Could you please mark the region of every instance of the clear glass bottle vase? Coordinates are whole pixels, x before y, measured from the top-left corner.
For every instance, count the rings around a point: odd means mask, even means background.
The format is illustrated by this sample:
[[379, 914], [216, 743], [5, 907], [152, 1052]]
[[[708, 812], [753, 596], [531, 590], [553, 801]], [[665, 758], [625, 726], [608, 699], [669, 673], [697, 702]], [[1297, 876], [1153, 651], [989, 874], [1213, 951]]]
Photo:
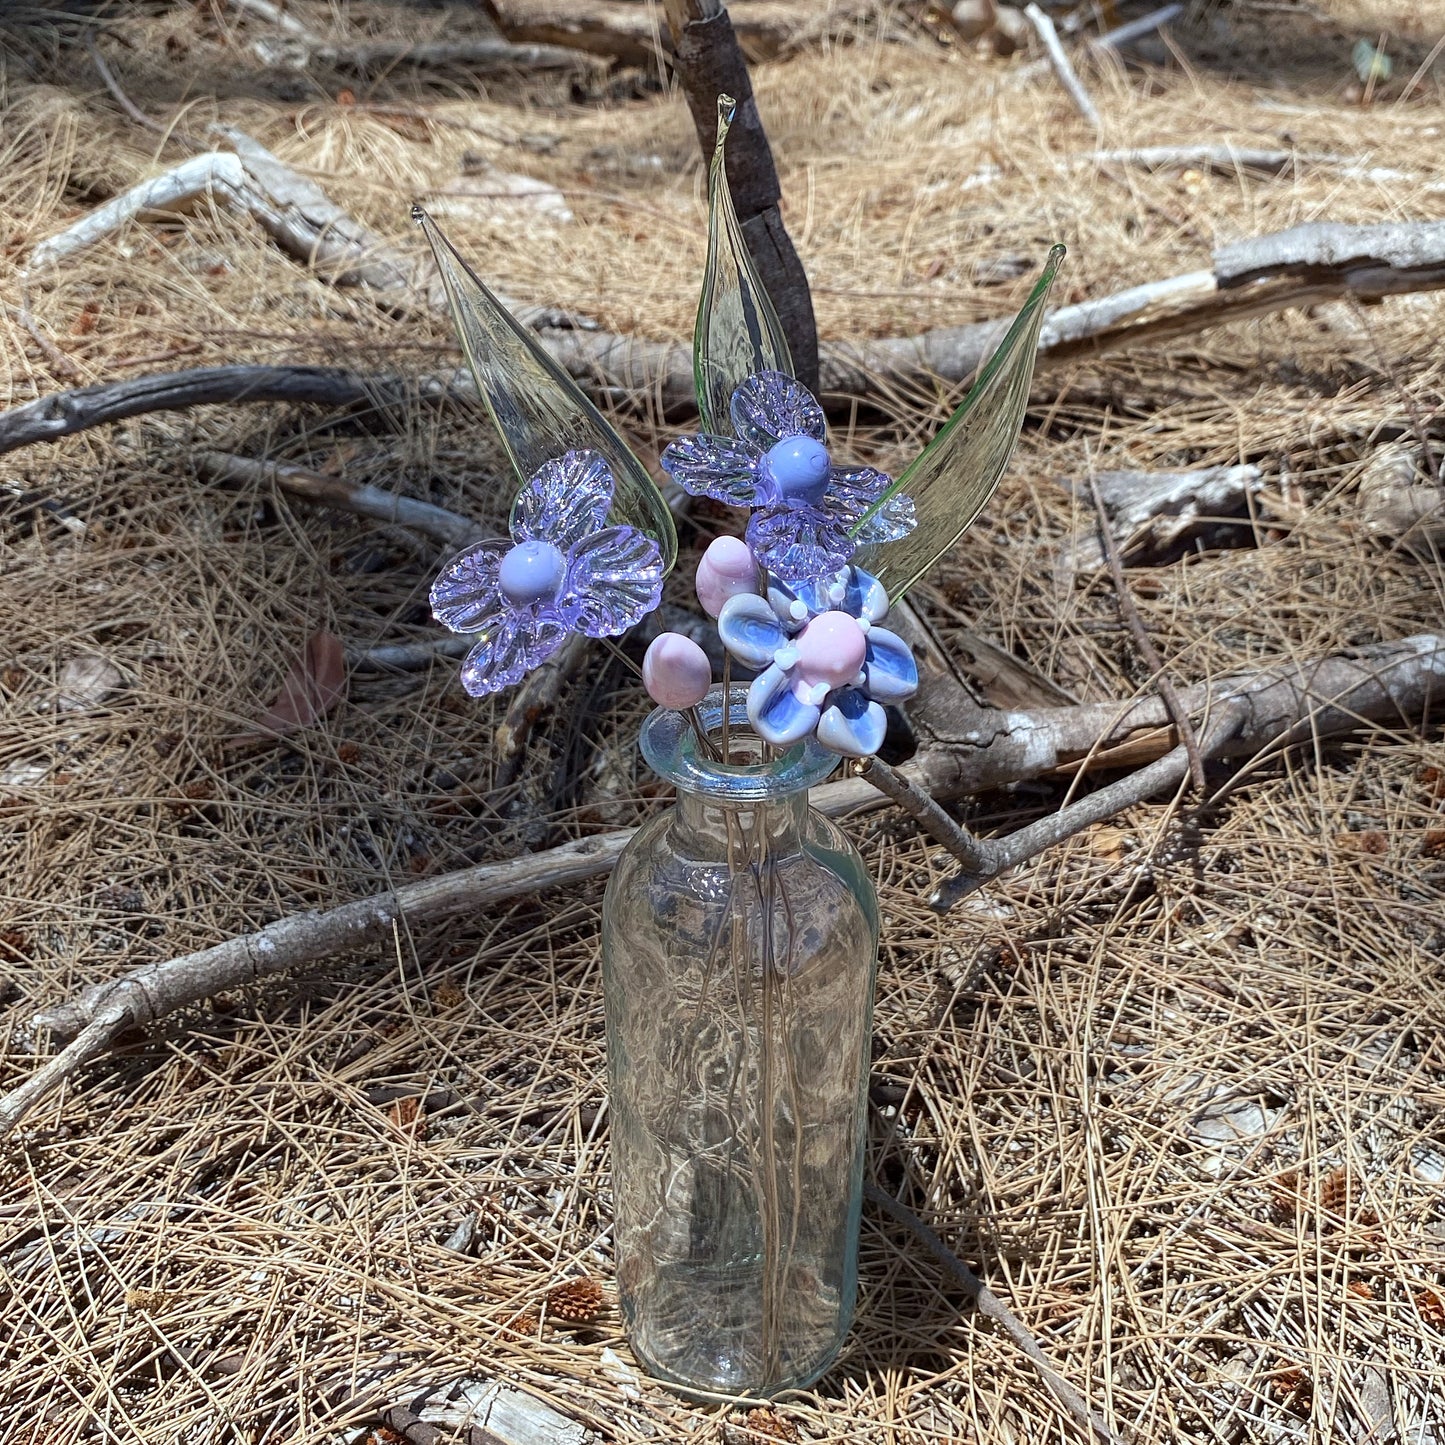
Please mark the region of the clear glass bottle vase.
[[[747, 727], [743, 689], [733, 689], [730, 713], [731, 766], [706, 759], [682, 715], [659, 709], [643, 725], [640, 748], [655, 773], [677, 787], [677, 805], [644, 824], [620, 857], [606, 892], [602, 925], [617, 1272], [622, 1311], [632, 1349], [650, 1372], [693, 1391], [764, 1395], [813, 1382], [837, 1354], [853, 1314], [878, 924], [876, 892], [855, 848], [837, 827], [808, 806], [808, 788], [824, 780], [839, 760], [810, 739], [770, 762]], [[716, 688], [700, 711], [708, 731], [719, 738], [723, 694]]]

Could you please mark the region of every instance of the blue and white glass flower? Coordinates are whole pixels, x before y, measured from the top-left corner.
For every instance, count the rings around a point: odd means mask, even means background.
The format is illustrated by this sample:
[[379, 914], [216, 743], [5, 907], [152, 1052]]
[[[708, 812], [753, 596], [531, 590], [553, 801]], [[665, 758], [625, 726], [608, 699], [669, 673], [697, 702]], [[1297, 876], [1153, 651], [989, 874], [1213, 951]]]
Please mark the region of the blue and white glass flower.
[[622, 634], [658, 606], [665, 566], [658, 543], [631, 525], [604, 525], [613, 503], [614, 479], [604, 458], [591, 450], [574, 450], [544, 463], [519, 494], [511, 516], [510, 539], [487, 540], [472, 546], [446, 564], [430, 591], [433, 615], [448, 629], [477, 639], [460, 670], [464, 688], [473, 696], [485, 696], [511, 685], [552, 656], [573, 631], [597, 638]]
[[[828, 576], [847, 564], [858, 546], [893, 541], [907, 534], [914, 525], [913, 503], [900, 493], [879, 505], [892, 484], [889, 476], [870, 467], [846, 468], [833, 465], [827, 448], [824, 414], [812, 393], [791, 377], [779, 371], [762, 371], [746, 377], [733, 393], [729, 410], [736, 437], [701, 434], [674, 440], [663, 452], [662, 467], [686, 492], [752, 509], [745, 537], [759, 564], [774, 576], [796, 583]], [[857, 524], [874, 508], [861, 528]]]
[[852, 565], [811, 583], [788, 585], [774, 578], [765, 597], [743, 592], [725, 602], [718, 617], [718, 633], [730, 654], [745, 666], [761, 670], [748, 689], [747, 714], [758, 735], [775, 746], [786, 747], [811, 734], [827, 749], [853, 758], [870, 756], [882, 745], [886, 728], [885, 704], [902, 701], [918, 690], [917, 666], [908, 645], [894, 633], [876, 625], [887, 615], [890, 600], [878, 579]]

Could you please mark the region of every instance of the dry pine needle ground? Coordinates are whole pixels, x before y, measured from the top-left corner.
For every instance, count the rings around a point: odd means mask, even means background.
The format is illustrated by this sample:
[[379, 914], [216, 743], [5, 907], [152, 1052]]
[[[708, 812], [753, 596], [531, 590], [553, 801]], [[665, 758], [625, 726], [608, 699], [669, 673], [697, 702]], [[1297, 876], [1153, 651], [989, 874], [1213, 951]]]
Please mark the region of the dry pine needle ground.
[[[1138, 1441], [1444, 1441], [1445, 749], [1405, 726], [1257, 765], [1193, 831], [1161, 800], [1080, 837], [939, 920], [921, 905], [945, 864], [895, 813], [857, 822], [888, 918], [876, 1024], [873, 1171], [1009, 1300], [1065, 1374]], [[612, 1439], [1060, 1442], [1078, 1438], [1026, 1360], [950, 1295], [909, 1236], [865, 1218], [859, 1317], [842, 1362], [811, 1393], [750, 1417], [685, 1405], [632, 1374], [610, 1297], [608, 1164], [594, 886], [427, 932], [133, 1038], [0, 1155], [0, 1434], [17, 1444], [328, 1441], [366, 1416], [351, 1400], [472, 1377], [509, 1379]], [[33, 1068], [20, 1028], [34, 1008], [137, 963], [182, 953], [290, 912], [637, 817], [656, 804], [630, 750], [641, 706], [620, 675], [599, 671], [534, 746], [528, 780], [500, 798], [491, 788], [491, 709], [462, 698], [450, 664], [400, 678], [358, 674], [334, 716], [282, 748], [225, 747], [273, 697], [289, 659], [323, 626], [355, 645], [423, 639], [435, 546], [403, 532], [196, 481], [187, 456], [198, 445], [294, 459], [493, 517], [496, 460], [475, 418], [369, 432], [261, 409], [153, 418], [7, 458], [0, 495], [0, 972], [4, 1086]], [[1395, 102], [1434, 41], [1422, 6], [1205, 6], [1157, 67], [1086, 74], [1106, 121], [1094, 138], [1048, 76], [880, 22], [758, 70], [757, 85], [826, 336], [884, 334], [1002, 314], [1055, 238], [1071, 245], [1065, 300], [1204, 265], [1212, 245], [1317, 218], [1357, 222], [1439, 215], [1445, 172], [1439, 81]], [[1104, 468], [1260, 463], [1266, 513], [1238, 525], [1240, 545], [1130, 574], [1142, 610], [1177, 678], [1200, 680], [1251, 661], [1440, 628], [1443, 570], [1366, 536], [1353, 490], [1371, 446], [1439, 413], [1442, 302], [1430, 297], [1288, 315], [1047, 377], [1010, 478], [926, 599], [943, 631], [965, 624], [1013, 649], [1082, 699], [1146, 688], [1106, 578], [1061, 578], [1058, 550], [1083, 517], [1054, 478]], [[617, 331], [686, 335], [702, 260], [700, 168], [681, 101], [608, 81], [488, 82], [399, 71], [371, 82], [258, 70], [239, 11], [159, 4], [116, 9], [100, 46], [139, 105], [199, 133], [213, 119], [245, 128], [398, 245], [414, 246], [402, 201], [447, 198], [455, 237], [511, 294], [577, 307]], [[69, 383], [228, 360], [307, 360], [425, 371], [455, 357], [442, 321], [393, 315], [307, 275], [250, 228], [204, 212], [163, 229], [133, 226], [32, 293], [36, 321], [77, 373], [61, 376], [7, 309], [0, 316], [0, 384], [16, 402]], [[4, 61], [0, 288], [9, 301], [28, 248], [116, 190], [181, 157], [119, 114], [81, 50], [37, 25]], [[1078, 169], [1082, 150], [1206, 141], [1349, 155], [1409, 171], [1405, 183], [1305, 166], [1277, 177]], [[466, 202], [466, 181], [499, 166], [558, 186], [571, 220]], [[951, 402], [917, 395], [888, 428], [847, 434], [857, 452], [896, 466]], [[1367, 108], [1351, 101], [1350, 44], [1386, 33], [1396, 48], [1395, 86]], [[323, 34], [396, 33], [396, 11], [295, 6]], [[100, 656], [116, 676], [102, 699], [60, 710], [66, 664]], [[1060, 800], [1046, 786], [981, 802], [980, 821], [1009, 826]], [[640, 448], [656, 447], [653, 422], [630, 416]], [[408, 23], [439, 30], [451, 12], [415, 12]]]

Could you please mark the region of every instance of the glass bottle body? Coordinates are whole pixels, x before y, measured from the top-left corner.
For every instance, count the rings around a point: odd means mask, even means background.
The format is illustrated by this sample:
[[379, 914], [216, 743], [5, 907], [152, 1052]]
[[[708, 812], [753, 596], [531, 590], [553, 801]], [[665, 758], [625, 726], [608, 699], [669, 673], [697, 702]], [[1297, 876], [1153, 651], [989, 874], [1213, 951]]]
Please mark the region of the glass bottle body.
[[[619, 859], [604, 903], [603, 938], [616, 1250], [621, 1305], [633, 1350], [652, 1372], [682, 1386], [705, 1392], [765, 1394], [810, 1383], [829, 1365], [847, 1333], [853, 1310], [878, 922], [875, 890], [847, 836], [807, 805], [807, 788], [827, 775], [837, 760], [809, 742], [774, 762], [727, 767], [704, 760], [679, 715], [658, 711], [644, 725], [643, 750], [654, 770], [678, 786], [678, 804], [642, 827]], [[720, 719], [720, 692], [703, 713]]]

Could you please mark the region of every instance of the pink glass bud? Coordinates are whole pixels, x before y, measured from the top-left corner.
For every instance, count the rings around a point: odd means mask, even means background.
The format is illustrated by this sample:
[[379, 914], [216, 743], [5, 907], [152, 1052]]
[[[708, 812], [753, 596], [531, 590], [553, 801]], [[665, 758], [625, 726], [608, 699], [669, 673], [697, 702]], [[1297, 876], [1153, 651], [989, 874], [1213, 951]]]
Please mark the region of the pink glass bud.
[[821, 684], [829, 690], [854, 682], [866, 656], [866, 638], [856, 619], [841, 611], [829, 611], [813, 618], [793, 642], [797, 657], [796, 666], [800, 681], [812, 692]]
[[698, 565], [695, 584], [699, 601], [709, 616], [716, 618], [723, 606], [733, 596], [758, 590], [759, 572], [750, 550], [742, 539], [734, 536], [720, 536], [710, 543]]
[[661, 706], [678, 710], [694, 707], [704, 699], [711, 685], [711, 666], [704, 650], [687, 636], [667, 631], [659, 635], [648, 647], [643, 660], [643, 681], [649, 696]]

